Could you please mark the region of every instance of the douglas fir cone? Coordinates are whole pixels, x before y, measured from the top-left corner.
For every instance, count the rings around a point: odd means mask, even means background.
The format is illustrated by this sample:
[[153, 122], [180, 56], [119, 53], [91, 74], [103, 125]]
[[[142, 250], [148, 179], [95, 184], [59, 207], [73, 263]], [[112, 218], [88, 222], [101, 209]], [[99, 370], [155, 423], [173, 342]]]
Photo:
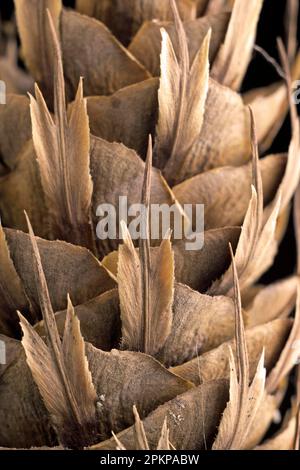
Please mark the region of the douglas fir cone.
[[[1, 47], [0, 78], [6, 85], [6, 104], [0, 105], [0, 329], [1, 336], [0, 397], [0, 447], [7, 448], [124, 449], [299, 449], [300, 380], [296, 381], [295, 396], [278, 432], [265, 438], [285, 395], [290, 372], [295, 373], [300, 341], [300, 290], [297, 274], [270, 285], [258, 284], [262, 275], [272, 266], [290, 217], [293, 198], [296, 236], [300, 251], [300, 163], [299, 120], [292, 98], [292, 82], [300, 77], [300, 58], [297, 54], [296, 29], [297, 0], [288, 1], [289, 34], [286, 44], [278, 41], [281, 63], [275, 65], [280, 75], [277, 83], [240, 95], [239, 91], [251, 59], [263, 0], [77, 0], [75, 9], [64, 9], [60, 0], [15, 0], [16, 23], [21, 43], [19, 52], [27, 71], [17, 66], [16, 34], [11, 24]], [[162, 232], [158, 242], [148, 237], [134, 242], [124, 222], [116, 240], [101, 240], [96, 234], [97, 208], [103, 204], [118, 206], [120, 197], [126, 197], [129, 205], [144, 203], [148, 219], [151, 204], [173, 205], [186, 225], [198, 226], [184, 211], [184, 204], [204, 204], [204, 246], [197, 250], [186, 250], [186, 240], [175, 239], [172, 219], [167, 237]], [[266, 154], [289, 111], [291, 116], [292, 140], [286, 154], [272, 155]]]

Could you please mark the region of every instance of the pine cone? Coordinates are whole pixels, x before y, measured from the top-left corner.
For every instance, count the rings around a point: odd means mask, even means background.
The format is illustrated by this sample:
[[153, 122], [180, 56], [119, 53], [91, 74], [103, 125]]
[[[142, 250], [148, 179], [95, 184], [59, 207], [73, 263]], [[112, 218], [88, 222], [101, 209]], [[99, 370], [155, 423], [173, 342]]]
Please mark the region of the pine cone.
[[[263, 0], [110, 0], [77, 0], [76, 11], [63, 8], [60, 0], [14, 0], [22, 56], [28, 70], [3, 75], [11, 91], [29, 91], [29, 96], [8, 93], [6, 105], [0, 105], [0, 317], [0, 444], [3, 448], [128, 449], [295, 449], [299, 447], [299, 391], [279, 432], [264, 442], [264, 438], [285, 395], [288, 377], [297, 362], [300, 337], [300, 300], [298, 275], [264, 286], [259, 283], [261, 276], [272, 266], [289, 219], [294, 195], [296, 236], [300, 247], [300, 194], [298, 188], [300, 173], [299, 119], [291, 95], [291, 84], [300, 74], [300, 61], [294, 50], [295, 36], [290, 34], [287, 54], [281, 41], [281, 81], [265, 88], [239, 94], [251, 58]], [[121, 198], [126, 198], [128, 206], [144, 204], [147, 236], [135, 241], [120, 215]], [[293, 135], [287, 154], [264, 156], [281, 126], [290, 108]], [[116, 207], [116, 237], [102, 240], [98, 237], [99, 207]], [[161, 228], [157, 237], [152, 236], [152, 205], [172, 206], [174, 211], [167, 233]], [[201, 235], [195, 209], [201, 203], [204, 208], [204, 243], [202, 249], [187, 249], [191, 233]], [[191, 230], [183, 240], [176, 239], [175, 217]], [[296, 29], [291, 15], [291, 32]], [[296, 304], [296, 317], [290, 317]], [[195, 210], [187, 214], [188, 205]]]

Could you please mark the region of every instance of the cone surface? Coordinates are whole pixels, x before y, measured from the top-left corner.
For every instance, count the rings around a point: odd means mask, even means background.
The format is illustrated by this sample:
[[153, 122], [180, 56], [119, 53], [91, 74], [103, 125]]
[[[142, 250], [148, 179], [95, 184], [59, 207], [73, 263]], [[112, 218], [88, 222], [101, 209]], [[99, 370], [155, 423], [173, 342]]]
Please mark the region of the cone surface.
[[[279, 81], [266, 88], [240, 92], [253, 53], [263, 0], [230, 0], [77, 0], [75, 9], [64, 8], [60, 0], [14, 0], [24, 71], [5, 57], [0, 57], [0, 75], [7, 83], [6, 105], [0, 105], [0, 424], [0, 448], [30, 448], [162, 450], [212, 450], [299, 449], [300, 386], [278, 433], [265, 438], [285, 395], [287, 382], [298, 361], [300, 336], [300, 128], [296, 108], [292, 98], [292, 81], [300, 78], [300, 59], [296, 49], [295, 2], [290, 1], [288, 44], [278, 43], [281, 59]], [[266, 286], [259, 283], [262, 276], [273, 265], [288, 223], [293, 202], [298, 254], [295, 275]], [[201, 249], [187, 250], [188, 239], [176, 239], [174, 219], [155, 239], [152, 232], [152, 205], [172, 206], [175, 215], [195, 233], [200, 228], [195, 209], [201, 203], [204, 208], [204, 244]], [[128, 206], [143, 204], [146, 236], [135, 240], [119, 213], [122, 198], [127, 198]], [[116, 209], [116, 236], [103, 241], [98, 235], [99, 207], [113, 205]], [[284, 155], [267, 153], [289, 110], [291, 117], [291, 142]], [[185, 210], [186, 204], [194, 207], [191, 216]]]

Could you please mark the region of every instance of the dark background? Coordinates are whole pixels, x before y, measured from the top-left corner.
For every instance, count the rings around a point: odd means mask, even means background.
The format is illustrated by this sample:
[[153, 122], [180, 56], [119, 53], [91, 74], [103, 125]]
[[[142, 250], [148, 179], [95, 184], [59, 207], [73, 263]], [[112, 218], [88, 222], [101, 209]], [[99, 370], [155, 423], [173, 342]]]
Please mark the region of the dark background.
[[[256, 43], [266, 51], [279, 63], [279, 57], [277, 49], [277, 37], [285, 38], [285, 20], [286, 0], [265, 0], [263, 10], [258, 28], [258, 34]], [[295, 272], [296, 253], [293, 222], [292, 217], [285, 237], [282, 243], [274, 265], [270, 271], [264, 276], [261, 282], [268, 283], [287, 276]], [[279, 79], [278, 75], [274, 68], [258, 53], [254, 52], [252, 61], [247, 76], [243, 85], [243, 91], [273, 83]], [[287, 152], [291, 136], [289, 119], [287, 118], [285, 123], [268, 153], [276, 153]], [[4, 20], [9, 18], [13, 10], [13, 0], [1, 0], [0, 9], [1, 15]], [[283, 405], [282, 411], [288, 408], [290, 397], [293, 392], [293, 377], [291, 377], [290, 392], [287, 396]], [[74, 1], [70, 0], [65, 0], [63, 3], [67, 6], [74, 6]], [[298, 33], [298, 40], [300, 44], [300, 37]], [[271, 431], [276, 430], [275, 426]], [[298, 20], [299, 28], [300, 24]]]

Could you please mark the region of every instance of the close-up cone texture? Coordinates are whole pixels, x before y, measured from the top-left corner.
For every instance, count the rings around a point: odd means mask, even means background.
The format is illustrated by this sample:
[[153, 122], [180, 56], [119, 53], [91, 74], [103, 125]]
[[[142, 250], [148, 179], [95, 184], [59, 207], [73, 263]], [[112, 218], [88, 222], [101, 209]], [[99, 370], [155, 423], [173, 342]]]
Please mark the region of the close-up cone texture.
[[[286, 36], [278, 41], [279, 61], [255, 44], [264, 0], [76, 0], [72, 9], [58, 0], [14, 0], [14, 18], [1, 24], [0, 78], [5, 97], [0, 114], [0, 449], [150, 450], [298, 450], [300, 442], [300, 374], [298, 370], [300, 342], [300, 130], [293, 85], [300, 77], [300, 53], [297, 48], [298, 0], [286, 0]], [[298, 250], [292, 275], [266, 284], [260, 279], [273, 265], [292, 218]], [[242, 86], [255, 50], [276, 71], [277, 82], [244, 92]], [[144, 205], [145, 236], [135, 240], [118, 210], [125, 197], [129, 206]], [[157, 237], [152, 236], [152, 205], [173, 206], [173, 216]], [[97, 229], [103, 207], [115, 207], [116, 236], [102, 240]], [[288, 116], [291, 132], [284, 153], [272, 154], [269, 149]], [[196, 236], [204, 236], [203, 246], [189, 250], [190, 237], [177, 239], [175, 223], [178, 219]], [[204, 225], [198, 224], [197, 211], [187, 212], [185, 206], [204, 207]]]

